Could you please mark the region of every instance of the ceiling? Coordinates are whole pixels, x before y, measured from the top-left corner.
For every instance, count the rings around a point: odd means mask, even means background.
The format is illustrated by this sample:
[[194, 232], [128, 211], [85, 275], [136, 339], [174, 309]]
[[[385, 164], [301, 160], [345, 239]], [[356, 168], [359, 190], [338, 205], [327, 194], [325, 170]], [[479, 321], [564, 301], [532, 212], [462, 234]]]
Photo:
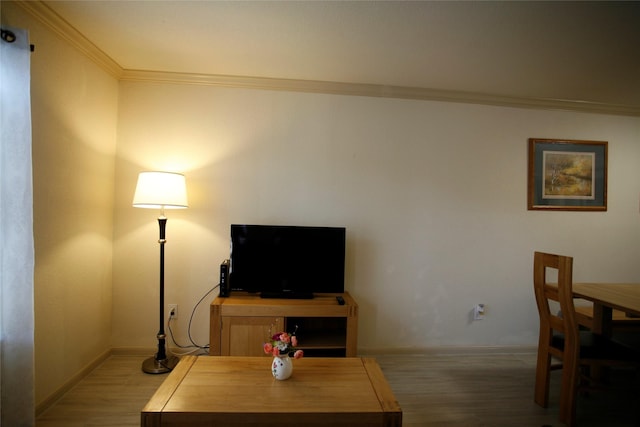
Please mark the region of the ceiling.
[[633, 115], [640, 115], [640, 2], [577, 2], [341, 1], [49, 1], [45, 3], [125, 70], [143, 70], [164, 72], [344, 83], [468, 93], [533, 100], [563, 100], [578, 104], [616, 106]]

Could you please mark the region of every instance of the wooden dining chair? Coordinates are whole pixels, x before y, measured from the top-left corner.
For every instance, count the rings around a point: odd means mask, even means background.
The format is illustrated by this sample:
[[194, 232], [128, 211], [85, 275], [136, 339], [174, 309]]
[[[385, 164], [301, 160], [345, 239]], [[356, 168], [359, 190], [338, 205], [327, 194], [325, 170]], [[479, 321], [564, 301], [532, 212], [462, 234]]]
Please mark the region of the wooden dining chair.
[[[639, 366], [640, 356], [631, 349], [605, 337], [588, 331], [580, 331], [575, 309], [572, 288], [572, 277], [573, 257], [538, 252], [534, 253], [534, 291], [540, 319], [540, 325], [535, 386], [535, 402], [542, 407], [548, 407], [550, 374], [551, 369], [562, 368], [559, 419], [570, 427], [576, 424], [576, 397], [580, 385], [591, 380], [586, 374], [595, 367], [628, 365]], [[557, 271], [557, 283], [547, 283], [547, 272], [550, 268]], [[550, 301], [556, 301], [560, 307], [560, 313], [552, 311]], [[560, 360], [560, 364], [552, 365], [552, 359]]]

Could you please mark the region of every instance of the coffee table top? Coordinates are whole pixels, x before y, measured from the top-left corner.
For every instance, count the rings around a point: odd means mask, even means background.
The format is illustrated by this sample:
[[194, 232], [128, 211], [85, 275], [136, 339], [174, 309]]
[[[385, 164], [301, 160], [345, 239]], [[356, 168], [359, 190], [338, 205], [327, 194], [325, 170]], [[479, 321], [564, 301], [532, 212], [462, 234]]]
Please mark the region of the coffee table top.
[[146, 427], [177, 424], [186, 425], [202, 423], [249, 423], [259, 421], [261, 425], [288, 425], [339, 423], [346, 425], [378, 425], [401, 425], [402, 412], [376, 361], [370, 358], [304, 358], [293, 361], [294, 371], [290, 379], [283, 381], [274, 380], [270, 371], [271, 357], [188, 356], [183, 358], [142, 411], [142, 425]]

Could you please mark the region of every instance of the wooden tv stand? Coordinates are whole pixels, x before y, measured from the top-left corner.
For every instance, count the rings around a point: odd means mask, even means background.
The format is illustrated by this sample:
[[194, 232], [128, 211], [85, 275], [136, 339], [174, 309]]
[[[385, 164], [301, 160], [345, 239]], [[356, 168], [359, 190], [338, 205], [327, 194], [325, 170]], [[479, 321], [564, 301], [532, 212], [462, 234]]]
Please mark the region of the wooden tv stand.
[[[357, 337], [358, 305], [349, 293], [333, 294], [315, 294], [314, 299], [264, 299], [257, 295], [244, 293], [234, 293], [229, 297], [216, 297], [210, 307], [210, 355], [235, 356], [257, 356], [264, 355], [262, 345], [272, 333], [284, 331], [292, 333], [298, 325], [299, 347], [304, 350], [306, 356], [330, 356], [353, 357], [357, 356]], [[335, 296], [342, 296], [346, 304], [339, 305]]]

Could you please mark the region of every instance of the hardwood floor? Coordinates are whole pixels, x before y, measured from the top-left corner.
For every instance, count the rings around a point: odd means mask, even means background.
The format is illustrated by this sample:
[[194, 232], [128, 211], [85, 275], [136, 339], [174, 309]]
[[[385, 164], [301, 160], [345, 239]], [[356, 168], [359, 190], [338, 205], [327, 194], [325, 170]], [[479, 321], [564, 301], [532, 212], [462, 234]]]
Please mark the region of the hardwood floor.
[[[553, 372], [550, 405], [547, 409], [539, 408], [533, 401], [535, 354], [395, 354], [375, 355], [403, 410], [403, 427], [430, 426], [562, 426], [557, 420], [560, 370]], [[143, 374], [140, 367], [144, 357], [126, 356], [111, 356], [53, 406], [37, 418], [36, 427], [85, 427], [102, 426], [132, 427], [140, 425], [140, 411], [166, 376]], [[637, 374], [632, 371], [614, 371], [611, 376], [613, 383], [620, 388], [580, 396], [578, 403], [578, 424], [582, 427], [640, 427], [640, 391]]]
[[[558, 419], [560, 370], [552, 372], [549, 408], [545, 409], [536, 405], [533, 400], [536, 354], [523, 354], [429, 355], [382, 355], [377, 358], [403, 410], [403, 427], [432, 426], [562, 426]], [[578, 403], [578, 425], [582, 427], [601, 427], [640, 426], [640, 390], [636, 373], [632, 371], [616, 371], [610, 375], [617, 388], [580, 397]]]
[[111, 356], [58, 401], [55, 405], [46, 411], [36, 419], [36, 427], [86, 427], [90, 426], [115, 427], [140, 426], [140, 411], [167, 375], [148, 375], [141, 371], [142, 361], [147, 357], [133, 356]]

